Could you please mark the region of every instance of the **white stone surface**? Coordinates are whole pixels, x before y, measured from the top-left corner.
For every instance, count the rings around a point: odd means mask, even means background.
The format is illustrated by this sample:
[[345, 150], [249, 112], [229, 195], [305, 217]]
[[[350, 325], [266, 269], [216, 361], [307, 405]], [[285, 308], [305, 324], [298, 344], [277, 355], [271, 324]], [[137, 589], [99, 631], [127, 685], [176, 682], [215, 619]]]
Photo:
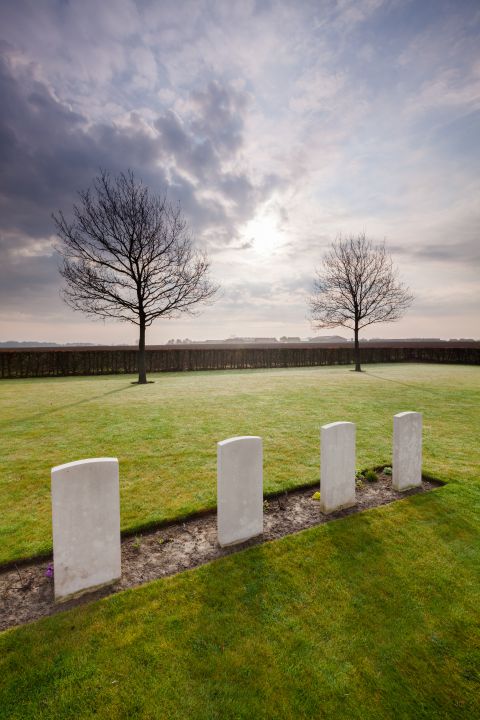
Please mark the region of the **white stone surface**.
[[118, 460], [114, 458], [97, 458], [83, 460], [54, 467], [51, 472], [51, 479], [55, 600], [62, 600], [92, 588], [107, 584], [121, 577], [119, 476]]
[[392, 476], [392, 485], [395, 490], [400, 491], [421, 485], [422, 471], [422, 414], [415, 412], [402, 412], [394, 416], [393, 451]]
[[254, 436], [244, 436], [231, 438], [217, 443], [217, 522], [218, 542], [222, 547], [245, 541], [263, 532], [263, 457], [262, 438]]
[[356, 428], [354, 423], [348, 422], [334, 422], [321, 427], [321, 451], [320, 508], [323, 513], [330, 513], [337, 510], [350, 507], [356, 504], [355, 493], [355, 442]]

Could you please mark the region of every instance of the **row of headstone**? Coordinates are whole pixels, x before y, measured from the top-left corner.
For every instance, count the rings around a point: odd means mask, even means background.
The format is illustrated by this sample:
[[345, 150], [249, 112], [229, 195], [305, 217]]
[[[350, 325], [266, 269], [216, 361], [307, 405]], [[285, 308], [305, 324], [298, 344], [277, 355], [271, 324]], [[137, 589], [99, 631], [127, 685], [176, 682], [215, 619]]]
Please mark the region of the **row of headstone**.
[[[51, 473], [55, 600], [64, 600], [86, 591], [91, 591], [117, 581], [121, 575], [119, 476], [118, 460], [113, 457], [77, 461], [53, 468]], [[218, 542], [222, 547], [244, 542], [263, 533], [263, 457], [262, 438], [254, 436], [231, 438], [217, 443], [217, 520]], [[355, 424], [348, 422], [336, 422], [321, 427], [320, 509], [325, 514], [355, 505]], [[422, 446], [422, 418], [419, 413], [405, 412], [394, 416], [393, 463], [392, 487], [400, 491], [421, 485]]]
[[[262, 441], [260, 437], [237, 437], [217, 443], [217, 516], [218, 540], [221, 547], [243, 542], [263, 532], [263, 492]], [[322, 426], [321, 435], [320, 510], [327, 514], [356, 505], [356, 473], [356, 425], [350, 422], [336, 422]], [[413, 411], [394, 415], [393, 460], [392, 486], [399, 492], [421, 485], [422, 449], [422, 415]]]

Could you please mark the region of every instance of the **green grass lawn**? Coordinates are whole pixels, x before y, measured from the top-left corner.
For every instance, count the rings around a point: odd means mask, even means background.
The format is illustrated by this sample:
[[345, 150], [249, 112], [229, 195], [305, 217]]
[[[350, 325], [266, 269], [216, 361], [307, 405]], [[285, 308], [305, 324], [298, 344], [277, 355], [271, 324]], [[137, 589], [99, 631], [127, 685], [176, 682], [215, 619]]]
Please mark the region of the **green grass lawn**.
[[264, 437], [266, 490], [272, 490], [316, 480], [319, 470], [318, 445], [320, 425], [337, 420], [356, 421], [358, 467], [390, 462], [392, 415], [410, 409], [424, 413], [424, 471], [448, 482], [445, 487], [318, 527], [215, 562], [208, 565], [0, 635], [0, 718], [222, 718], [429, 718], [472, 718], [480, 716], [480, 581], [479, 368], [424, 365], [370, 365], [361, 376], [343, 368], [157, 375], [155, 384], [138, 388], [126, 377], [1, 382], [2, 433], [1, 510], [3, 562], [50, 548], [49, 470], [52, 465], [89, 456], [116, 455], [121, 462], [122, 526], [131, 528], [215, 504], [215, 441], [237, 434], [258, 434]]
[[120, 463], [122, 529], [135, 529], [214, 506], [216, 487], [216, 442], [234, 435], [261, 435], [264, 440], [265, 491], [276, 491], [319, 479], [319, 428], [325, 423], [342, 420], [357, 422], [357, 463], [359, 467], [391, 462], [391, 439], [394, 413], [410, 409], [424, 413], [424, 470], [444, 480], [457, 481], [469, 479], [478, 471], [478, 444], [477, 439], [480, 386], [480, 369], [475, 367], [420, 365], [371, 365], [360, 375], [345, 367], [227, 372], [160, 374], [152, 376], [156, 383], [144, 386], [132, 385], [130, 376], [2, 381], [0, 385], [0, 422], [2, 442], [0, 457], [0, 563], [51, 551], [50, 468], [56, 465], [88, 457], [116, 456]]

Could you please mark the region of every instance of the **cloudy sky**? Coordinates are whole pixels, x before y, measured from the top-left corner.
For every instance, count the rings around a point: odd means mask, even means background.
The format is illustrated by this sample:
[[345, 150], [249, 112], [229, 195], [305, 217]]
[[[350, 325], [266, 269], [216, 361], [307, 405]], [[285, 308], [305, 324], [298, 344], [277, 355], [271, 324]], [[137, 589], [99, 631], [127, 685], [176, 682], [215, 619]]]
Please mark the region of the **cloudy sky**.
[[197, 0], [0, 0], [0, 339], [135, 343], [137, 328], [125, 324], [96, 322], [70, 310], [61, 300], [52, 212], [61, 209], [68, 215], [79, 189], [87, 188], [101, 167], [117, 173], [130, 167], [154, 191], [179, 200], [197, 244], [209, 252], [213, 276], [223, 287], [218, 301], [199, 316], [156, 322], [146, 341], [157, 344], [174, 337], [197, 339], [248, 336], [315, 335], [308, 320], [307, 297], [323, 254], [335, 237], [364, 232], [376, 241], [386, 240], [402, 279], [415, 294], [415, 303], [401, 322], [367, 328], [366, 337], [479, 337], [480, 171], [480, 5], [478, 0], [222, 0], [217, 2]]

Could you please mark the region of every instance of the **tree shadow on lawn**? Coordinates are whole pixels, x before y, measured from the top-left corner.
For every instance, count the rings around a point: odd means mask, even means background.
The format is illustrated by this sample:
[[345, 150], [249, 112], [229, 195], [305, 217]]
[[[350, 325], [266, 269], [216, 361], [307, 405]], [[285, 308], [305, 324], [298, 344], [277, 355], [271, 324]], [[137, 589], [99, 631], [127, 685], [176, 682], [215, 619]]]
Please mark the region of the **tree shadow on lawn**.
[[[122, 392], [135, 386], [129, 383], [128, 385], [93, 396], [71, 403], [55, 407], [51, 409], [36, 413], [30, 416], [15, 420], [14, 423], [17, 424], [39, 419], [52, 414], [97, 400], [116, 393]], [[0, 422], [0, 427], [7, 427], [13, 424], [11, 420]]]
[[415, 390], [417, 392], [426, 392], [438, 396], [446, 397], [446, 393], [443, 391], [433, 389], [426, 386], [422, 384], [416, 384], [408, 383], [397, 380], [380, 375], [376, 375], [376, 374], [368, 370], [363, 370], [362, 373], [369, 377], [388, 382]]

